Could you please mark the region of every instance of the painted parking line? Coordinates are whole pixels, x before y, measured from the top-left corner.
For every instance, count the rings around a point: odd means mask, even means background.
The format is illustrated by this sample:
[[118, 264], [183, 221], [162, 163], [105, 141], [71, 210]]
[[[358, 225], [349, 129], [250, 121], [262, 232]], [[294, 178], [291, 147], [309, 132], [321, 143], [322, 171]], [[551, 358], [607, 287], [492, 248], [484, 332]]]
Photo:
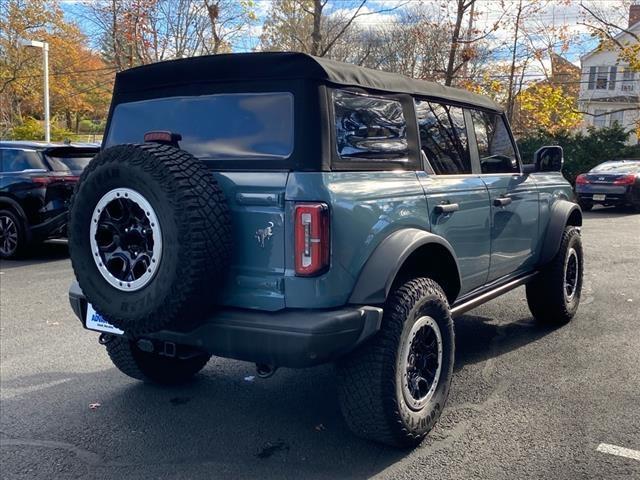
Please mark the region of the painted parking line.
[[636, 460], [640, 461], [640, 451], [604, 443], [602, 443], [597, 447], [597, 451], [613, 455], [619, 456]]

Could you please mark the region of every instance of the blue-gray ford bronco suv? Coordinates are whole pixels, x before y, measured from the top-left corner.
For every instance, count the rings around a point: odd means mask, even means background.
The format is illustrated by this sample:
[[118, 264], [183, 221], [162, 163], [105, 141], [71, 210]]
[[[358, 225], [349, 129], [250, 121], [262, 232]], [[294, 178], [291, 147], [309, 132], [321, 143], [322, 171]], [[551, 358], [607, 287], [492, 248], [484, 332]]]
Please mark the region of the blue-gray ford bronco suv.
[[532, 315], [541, 322], [564, 325], [576, 314], [582, 289], [583, 259], [580, 231], [583, 216], [562, 173], [562, 148], [550, 146], [537, 151], [533, 164], [523, 165], [502, 109], [488, 98], [451, 88], [296, 53], [254, 53], [191, 58], [138, 67], [118, 74], [102, 149], [83, 173], [72, 201], [69, 226], [71, 259], [77, 280], [68, 293], [74, 311], [86, 328], [101, 332], [100, 339], [116, 367], [135, 379], [166, 384], [183, 382], [200, 371], [212, 355], [255, 362], [260, 376], [267, 377], [279, 367], [306, 367], [328, 362], [337, 363], [340, 403], [347, 423], [359, 436], [397, 446], [417, 445], [433, 427], [445, 406], [452, 378], [455, 344], [452, 318], [523, 284]]

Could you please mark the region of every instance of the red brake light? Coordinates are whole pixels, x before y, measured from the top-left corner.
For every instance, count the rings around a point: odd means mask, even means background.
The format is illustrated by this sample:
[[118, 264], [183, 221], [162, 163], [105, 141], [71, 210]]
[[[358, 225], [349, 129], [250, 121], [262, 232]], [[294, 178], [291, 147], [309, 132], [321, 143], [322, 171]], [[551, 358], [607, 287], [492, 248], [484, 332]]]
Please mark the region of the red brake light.
[[588, 184], [589, 182], [585, 174], [580, 174], [576, 179], [576, 184]]
[[630, 185], [634, 183], [636, 179], [636, 175], [631, 174], [617, 179], [613, 182], [613, 184], [618, 185]]
[[42, 186], [44, 186], [56, 181], [56, 177], [52, 177], [44, 176], [41, 177], [37, 176], [35, 177], [31, 177], [32, 184], [33, 183]]
[[295, 271], [297, 276], [313, 276], [324, 272], [329, 265], [330, 257], [329, 210], [327, 205], [323, 203], [302, 203], [295, 206]]

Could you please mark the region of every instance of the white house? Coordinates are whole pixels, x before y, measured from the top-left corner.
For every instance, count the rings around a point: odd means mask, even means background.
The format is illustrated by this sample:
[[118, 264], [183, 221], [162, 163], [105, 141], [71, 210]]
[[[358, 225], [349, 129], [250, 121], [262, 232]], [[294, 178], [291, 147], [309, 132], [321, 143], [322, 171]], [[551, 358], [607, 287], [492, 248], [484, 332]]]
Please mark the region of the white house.
[[[596, 49], [581, 57], [581, 75], [580, 92], [578, 101], [580, 110], [588, 113], [584, 115], [583, 128], [590, 126], [601, 127], [610, 126], [617, 122], [632, 133], [630, 137], [630, 144], [640, 143], [635, 131], [636, 123], [640, 118], [640, 72], [631, 71], [624, 63], [620, 62], [616, 51]], [[634, 4], [630, 7], [628, 31], [640, 35], [640, 4]], [[621, 32], [615, 39], [624, 44], [637, 41], [634, 37], [625, 32]]]

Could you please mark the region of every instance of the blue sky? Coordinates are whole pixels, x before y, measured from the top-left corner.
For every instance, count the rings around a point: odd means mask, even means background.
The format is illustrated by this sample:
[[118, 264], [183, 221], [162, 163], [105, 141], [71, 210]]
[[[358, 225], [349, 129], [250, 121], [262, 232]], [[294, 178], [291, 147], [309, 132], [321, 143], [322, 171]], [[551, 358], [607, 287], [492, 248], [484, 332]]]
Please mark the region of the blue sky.
[[[526, 24], [532, 28], [543, 26], [563, 26], [574, 40], [569, 49], [561, 53], [572, 62], [579, 64], [579, 57], [596, 46], [596, 42], [590, 36], [586, 27], [580, 24], [586, 18], [577, 1], [568, 3], [563, 0], [545, 0], [545, 10], [525, 20]], [[355, 21], [360, 28], [375, 29], [398, 20], [399, 8], [406, 6], [411, 7], [421, 3], [438, 15], [453, 16], [454, 2], [448, 2], [447, 13], [442, 7], [446, 2], [431, 0], [369, 0], [361, 12], [368, 13]], [[488, 29], [506, 13], [507, 16], [514, 11], [517, 1], [511, 0], [478, 0], [476, 6], [476, 27], [480, 29]], [[270, 7], [271, 0], [254, 0], [256, 13], [258, 17], [256, 24], [234, 43], [234, 51], [249, 51], [257, 45], [262, 23]], [[61, 0], [60, 2], [67, 18], [76, 22], [90, 37], [95, 38], [95, 27], [86, 16], [87, 10], [82, 0]], [[620, 0], [584, 0], [588, 5], [598, 9], [614, 20], [624, 22], [628, 1]], [[501, 45], [513, 34], [507, 22], [502, 22], [500, 28], [491, 35], [491, 41], [496, 49], [499, 57], [508, 57], [508, 50]], [[326, 13], [332, 15], [347, 14], [359, 5], [360, 0], [330, 0]]]

